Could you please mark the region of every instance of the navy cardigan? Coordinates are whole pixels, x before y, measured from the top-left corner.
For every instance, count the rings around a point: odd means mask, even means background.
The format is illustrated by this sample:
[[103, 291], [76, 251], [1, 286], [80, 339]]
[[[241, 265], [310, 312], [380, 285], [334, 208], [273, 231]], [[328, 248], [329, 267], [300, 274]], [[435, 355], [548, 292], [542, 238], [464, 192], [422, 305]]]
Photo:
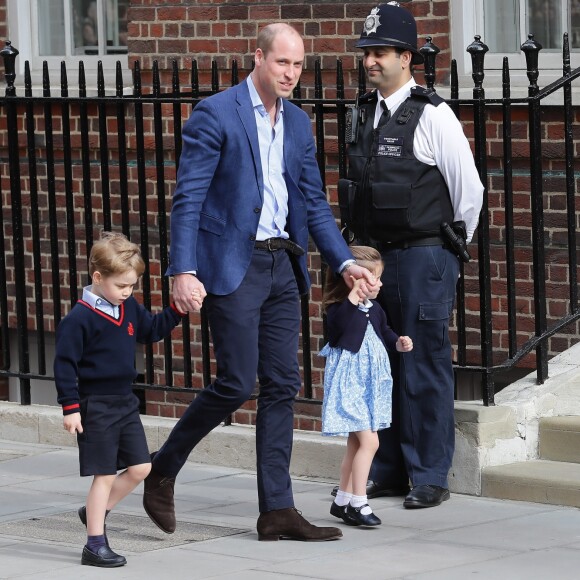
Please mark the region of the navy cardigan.
[[327, 329], [330, 346], [342, 348], [356, 353], [360, 350], [369, 320], [387, 350], [396, 350], [396, 343], [399, 337], [388, 325], [386, 315], [379, 303], [372, 299], [373, 306], [366, 312], [354, 305], [346, 298], [343, 302], [330, 304], [327, 309]]

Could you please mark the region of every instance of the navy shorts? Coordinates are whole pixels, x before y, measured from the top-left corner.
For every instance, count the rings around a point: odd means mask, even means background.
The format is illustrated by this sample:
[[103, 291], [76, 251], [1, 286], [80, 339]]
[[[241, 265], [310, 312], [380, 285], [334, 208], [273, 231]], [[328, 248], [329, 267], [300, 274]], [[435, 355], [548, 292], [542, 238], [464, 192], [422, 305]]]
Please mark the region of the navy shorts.
[[118, 470], [131, 466], [151, 462], [144, 430], [139, 413], [139, 399], [132, 393], [124, 395], [91, 395], [81, 399], [80, 408], [83, 433], [77, 433], [81, 476], [102, 475], [115, 475]]

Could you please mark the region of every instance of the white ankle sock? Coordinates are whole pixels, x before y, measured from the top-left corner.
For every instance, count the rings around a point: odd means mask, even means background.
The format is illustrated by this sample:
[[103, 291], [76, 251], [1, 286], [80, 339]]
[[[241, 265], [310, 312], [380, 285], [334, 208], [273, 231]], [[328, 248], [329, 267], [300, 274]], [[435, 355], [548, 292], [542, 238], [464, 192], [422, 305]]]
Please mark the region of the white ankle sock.
[[[362, 496], [353, 495], [350, 501], [350, 505], [354, 507], [358, 508], [368, 503], [366, 495]], [[371, 507], [367, 505], [359, 512], [363, 515], [367, 515], [373, 513]]]
[[350, 501], [352, 497], [352, 495], [353, 494], [339, 490], [338, 489], [335, 501], [336, 504], [341, 507], [347, 505]]

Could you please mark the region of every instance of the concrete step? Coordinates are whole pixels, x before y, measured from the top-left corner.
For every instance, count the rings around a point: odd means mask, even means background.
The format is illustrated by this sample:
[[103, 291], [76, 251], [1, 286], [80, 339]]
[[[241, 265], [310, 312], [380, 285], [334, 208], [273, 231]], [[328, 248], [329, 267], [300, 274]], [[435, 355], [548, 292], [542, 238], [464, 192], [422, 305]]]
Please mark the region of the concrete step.
[[580, 464], [568, 462], [544, 460], [533, 460], [484, 468], [482, 472], [482, 495], [486, 497], [534, 502], [555, 505], [562, 505], [580, 507]]
[[565, 462], [580, 463], [580, 416], [561, 416], [557, 417], [541, 418], [539, 426], [539, 454], [541, 459]]

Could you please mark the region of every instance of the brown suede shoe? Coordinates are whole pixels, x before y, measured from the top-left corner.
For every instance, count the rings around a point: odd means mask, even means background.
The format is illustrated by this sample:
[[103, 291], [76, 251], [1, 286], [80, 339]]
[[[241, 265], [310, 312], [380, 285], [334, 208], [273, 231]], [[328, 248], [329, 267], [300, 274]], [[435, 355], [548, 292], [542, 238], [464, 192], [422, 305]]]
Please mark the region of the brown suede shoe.
[[154, 523], [163, 531], [169, 534], [173, 533], [176, 528], [176, 523], [174, 501], [174, 490], [175, 478], [164, 477], [153, 469], [144, 481], [143, 505], [147, 514]]
[[321, 541], [334, 540], [339, 538], [343, 535], [340, 529], [333, 527], [319, 527], [311, 524], [303, 517], [299, 511], [294, 508], [288, 508], [284, 509], [276, 510], [261, 513], [258, 519], [257, 524], [258, 537], [260, 541], [276, 541], [282, 539], [288, 539], [304, 541]]

